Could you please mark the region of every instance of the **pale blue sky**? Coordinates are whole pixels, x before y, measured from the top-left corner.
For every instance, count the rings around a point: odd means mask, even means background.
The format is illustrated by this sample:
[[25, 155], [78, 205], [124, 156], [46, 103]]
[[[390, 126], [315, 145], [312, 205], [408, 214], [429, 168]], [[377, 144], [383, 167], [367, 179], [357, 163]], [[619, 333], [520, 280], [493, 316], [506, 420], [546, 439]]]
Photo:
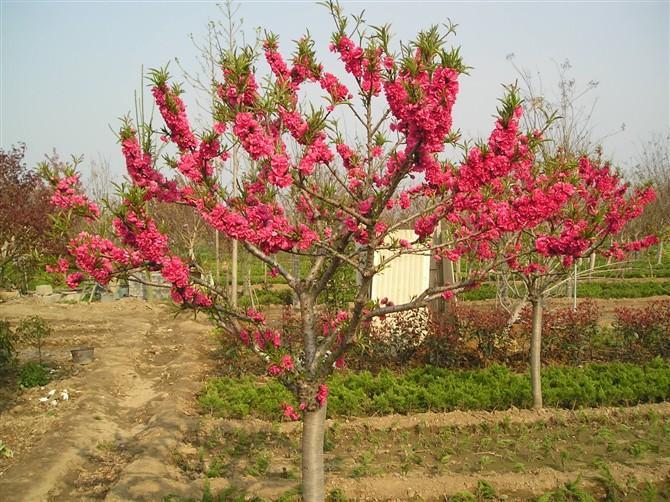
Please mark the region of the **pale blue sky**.
[[[594, 122], [596, 135], [603, 135], [626, 123], [626, 131], [604, 141], [607, 154], [623, 165], [630, 161], [649, 134], [669, 128], [670, 61], [669, 2], [403, 2], [342, 2], [349, 14], [366, 8], [366, 18], [373, 24], [391, 23], [399, 39], [408, 40], [417, 30], [450, 18], [459, 25], [455, 43], [461, 46], [465, 62], [474, 67], [469, 77], [463, 77], [454, 123], [470, 136], [487, 136], [502, 84], [518, 78], [505, 56], [515, 52], [517, 64], [542, 74], [546, 88], [554, 92], [557, 72], [555, 64], [569, 58], [578, 84], [596, 80], [601, 84], [591, 95], [598, 98]], [[204, 33], [207, 21], [220, 15], [212, 2], [38, 2], [1, 0], [1, 58], [0, 147], [5, 148], [20, 141], [27, 142], [27, 161], [32, 165], [55, 147], [61, 155], [83, 154], [88, 161], [101, 155], [109, 160], [117, 173], [122, 171], [122, 160], [115, 137], [108, 127], [118, 128], [117, 118], [133, 109], [133, 93], [139, 86], [140, 67], [159, 67], [175, 57], [186, 63], [194, 61], [196, 52], [187, 35]], [[258, 26], [279, 33], [284, 55], [293, 49], [288, 43], [309, 28], [316, 39], [322, 61], [333, 61], [326, 49], [332, 24], [326, 10], [312, 2], [242, 2], [240, 10], [248, 35]]]

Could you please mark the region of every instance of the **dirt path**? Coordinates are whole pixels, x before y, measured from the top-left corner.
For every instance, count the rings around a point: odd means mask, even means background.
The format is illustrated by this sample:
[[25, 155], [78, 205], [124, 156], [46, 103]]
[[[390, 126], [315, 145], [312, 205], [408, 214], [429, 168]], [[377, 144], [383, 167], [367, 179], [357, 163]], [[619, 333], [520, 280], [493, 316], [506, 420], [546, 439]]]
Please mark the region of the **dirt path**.
[[[171, 491], [179, 490], [181, 474], [168, 460], [174, 448], [194, 424], [194, 394], [200, 389], [212, 359], [209, 352], [216, 347], [206, 322], [197, 322], [186, 316], [174, 319], [170, 307], [126, 299], [115, 303], [47, 305], [23, 300], [0, 305], [2, 316], [14, 320], [27, 315], [40, 314], [54, 326], [54, 335], [46, 345], [46, 360], [63, 369], [66, 375], [45, 388], [26, 391], [0, 415], [0, 437], [15, 453], [14, 459], [0, 459], [0, 492], [4, 501], [75, 500], [105, 497], [109, 500], [154, 500]], [[86, 345], [95, 347], [95, 362], [85, 366], [73, 366], [69, 361], [69, 349]], [[69, 390], [70, 399], [55, 406], [38, 401], [50, 389]]]

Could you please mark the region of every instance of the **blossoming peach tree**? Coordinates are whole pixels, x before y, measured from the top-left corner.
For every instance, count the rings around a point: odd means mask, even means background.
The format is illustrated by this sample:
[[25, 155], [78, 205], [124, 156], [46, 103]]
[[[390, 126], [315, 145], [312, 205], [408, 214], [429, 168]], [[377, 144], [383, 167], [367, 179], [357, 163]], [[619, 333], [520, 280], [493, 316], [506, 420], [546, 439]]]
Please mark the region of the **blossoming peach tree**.
[[[184, 308], [207, 313], [214, 323], [266, 362], [268, 373], [294, 392], [296, 402], [283, 405], [286, 418], [303, 421], [302, 456], [303, 497], [308, 501], [324, 499], [323, 440], [329, 373], [344, 366], [346, 351], [366, 333], [366, 326], [375, 318], [424, 306], [475, 284], [498, 260], [495, 243], [541, 222], [550, 212], [531, 199], [507, 193], [508, 180], [523, 179], [532, 186], [533, 149], [542, 141], [539, 131], [524, 135], [519, 129], [520, 101], [513, 87], [507, 90], [489, 140], [466, 148], [452, 125], [452, 110], [459, 88], [459, 76], [467, 71], [456, 48], [447, 48], [447, 33], [433, 27], [393, 52], [387, 27], [369, 27], [358, 17], [353, 27], [335, 2], [327, 4], [336, 26], [330, 48], [345, 66], [342, 79], [325, 70], [318, 60], [310, 36], [300, 39], [290, 60], [280, 54], [277, 36], [267, 33], [262, 46], [269, 72], [256, 69], [262, 57], [251, 48], [223, 53], [211, 128], [196, 133], [189, 122], [179, 86], [171, 83], [167, 70], [150, 71], [151, 90], [165, 125], [159, 132], [150, 125], [124, 121], [119, 137], [131, 183], [123, 188], [123, 202], [114, 213], [115, 242], [83, 231], [70, 240], [68, 258], [62, 258], [51, 270], [67, 275], [68, 285], [75, 286], [88, 275], [101, 283], [145, 269], [159, 272], [171, 286], [172, 300]], [[233, 308], [224, 290], [190, 273], [189, 264], [171, 251], [169, 236], [162, 233], [151, 214], [151, 204], [177, 204], [191, 207], [207, 224], [231, 239], [237, 239], [251, 256], [269, 266], [293, 290], [298, 301], [301, 338], [293, 341], [274, 328], [261, 310]], [[389, 300], [370, 301], [372, 279], [399, 256], [411, 253], [453, 260], [461, 256], [477, 257], [480, 271], [458, 283], [431, 286], [406, 303], [396, 304]], [[65, 212], [95, 218], [99, 210], [77, 191], [78, 175], [71, 171], [65, 178], [51, 177], [54, 188], [53, 202]], [[321, 294], [338, 272], [347, 266], [359, 276], [354, 300], [340, 311], [318, 303]], [[235, 192], [225, 189], [217, 175], [214, 162], [227, 161], [229, 150], [238, 144], [246, 153], [250, 169]], [[280, 253], [294, 254], [309, 262], [309, 271], [295, 274], [280, 263]], [[441, 222], [449, 226], [452, 240], [434, 245], [431, 236]], [[564, 203], [563, 192], [545, 184], [537, 188], [546, 198], [557, 199], [551, 209]], [[158, 137], [175, 152], [161, 157], [173, 177], [159, 170]], [[325, 93], [322, 105], [307, 101], [303, 93], [311, 86]], [[395, 237], [396, 230], [412, 225], [416, 237], [410, 241]], [[339, 130], [343, 120], [356, 137], [346, 141]], [[447, 158], [462, 147], [459, 162]]]
[[[654, 199], [654, 192], [648, 185], [633, 190], [609, 162], [603, 162], [599, 148], [595, 155], [578, 157], [560, 152], [535, 163], [530, 172], [532, 178], [509, 180], [504, 197], [517, 203], [521, 202], [524, 221], [532, 222], [524, 230], [499, 242], [497, 253], [505, 258], [507, 267], [521, 282], [532, 308], [532, 322], [530, 352], [531, 386], [534, 408], [542, 408], [541, 375], [541, 343], [543, 308], [547, 297], [560, 285], [569, 280], [573, 263], [580, 258], [587, 258], [596, 253], [622, 261], [627, 253], [641, 250], [656, 243], [656, 236], [650, 235], [639, 240], [625, 243], [621, 242], [621, 234], [629, 222], [641, 215], [645, 206]], [[495, 218], [509, 209], [505, 201], [491, 217]]]

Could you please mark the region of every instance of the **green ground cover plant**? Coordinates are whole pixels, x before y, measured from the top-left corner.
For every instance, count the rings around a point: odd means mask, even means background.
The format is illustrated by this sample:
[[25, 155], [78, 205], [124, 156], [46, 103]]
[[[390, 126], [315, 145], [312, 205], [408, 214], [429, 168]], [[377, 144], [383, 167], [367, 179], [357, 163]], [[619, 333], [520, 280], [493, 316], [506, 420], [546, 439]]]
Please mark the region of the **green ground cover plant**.
[[[471, 410], [503, 410], [511, 407], [526, 408], [532, 403], [528, 375], [515, 373], [503, 366], [493, 365], [482, 370], [453, 370], [429, 366], [416, 368], [398, 374], [385, 369], [375, 375], [367, 371], [344, 371], [333, 375], [328, 382], [330, 388], [328, 411], [329, 417], [381, 415], [395, 413], [405, 414], [432, 411]], [[591, 364], [580, 367], [548, 367], [542, 376], [546, 403], [548, 407], [570, 408], [627, 405], [664, 401], [670, 398], [670, 363], [658, 358], [647, 364], [641, 365], [625, 363]], [[205, 412], [228, 418], [256, 417], [270, 420], [279, 419], [282, 414], [282, 403], [291, 403], [291, 394], [276, 381], [247, 376], [238, 378], [230, 377], [216, 377], [209, 380], [198, 398], [201, 409]]]

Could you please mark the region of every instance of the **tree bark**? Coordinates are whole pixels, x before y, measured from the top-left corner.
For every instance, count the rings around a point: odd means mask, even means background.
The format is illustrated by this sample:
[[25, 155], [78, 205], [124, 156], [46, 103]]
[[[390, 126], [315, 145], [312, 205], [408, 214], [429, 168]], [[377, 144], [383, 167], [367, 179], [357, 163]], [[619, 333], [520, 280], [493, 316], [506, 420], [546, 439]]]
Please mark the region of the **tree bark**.
[[324, 434], [326, 411], [326, 403], [325, 405], [314, 411], [308, 411], [304, 412], [303, 426], [302, 449], [302, 494], [304, 502], [323, 502], [325, 498], [323, 454]]
[[540, 409], [543, 407], [541, 385], [541, 346], [542, 324], [542, 317], [543, 311], [542, 298], [531, 298], [532, 310], [532, 326], [530, 356], [531, 380], [531, 386], [533, 401], [533, 409]]

